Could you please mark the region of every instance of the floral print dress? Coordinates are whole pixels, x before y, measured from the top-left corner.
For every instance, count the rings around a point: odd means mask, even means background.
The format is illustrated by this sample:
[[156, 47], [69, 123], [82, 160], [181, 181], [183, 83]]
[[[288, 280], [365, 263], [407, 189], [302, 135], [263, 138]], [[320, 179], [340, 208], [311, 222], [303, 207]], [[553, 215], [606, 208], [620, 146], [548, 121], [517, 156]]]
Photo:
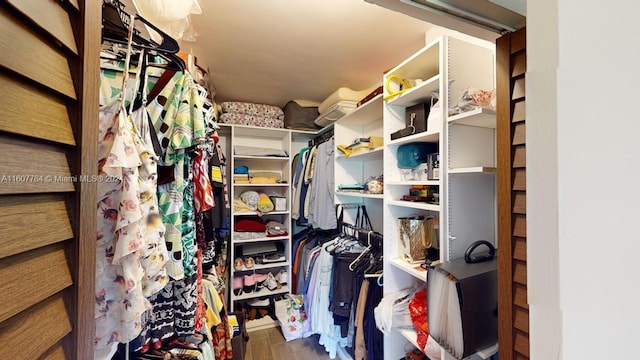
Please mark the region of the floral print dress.
[[[147, 299], [165, 287], [169, 280], [165, 266], [168, 256], [164, 240], [165, 227], [160, 218], [156, 189], [157, 175], [157, 157], [154, 153], [145, 108], [140, 109], [127, 116], [123, 104], [122, 91], [107, 105], [101, 107], [99, 115], [99, 142], [98, 146], [99, 174], [110, 177], [98, 182], [96, 269], [95, 344], [97, 352], [118, 342], [127, 342], [137, 338], [142, 328], [141, 318], [144, 312], [152, 307]], [[126, 73], [123, 80], [125, 85], [128, 77]]]
[[99, 124], [99, 175], [107, 176], [118, 181], [98, 181], [98, 202], [97, 206], [98, 220], [96, 256], [96, 302], [95, 313], [96, 323], [95, 342], [96, 348], [109, 346], [116, 342], [127, 342], [134, 338], [141, 330], [140, 320], [142, 313], [151, 306], [143, 295], [142, 282], [144, 270], [137, 252], [144, 245], [143, 214], [140, 205], [139, 167], [142, 163], [136, 147], [132, 124], [126, 117], [121, 101], [117, 101], [100, 109]]

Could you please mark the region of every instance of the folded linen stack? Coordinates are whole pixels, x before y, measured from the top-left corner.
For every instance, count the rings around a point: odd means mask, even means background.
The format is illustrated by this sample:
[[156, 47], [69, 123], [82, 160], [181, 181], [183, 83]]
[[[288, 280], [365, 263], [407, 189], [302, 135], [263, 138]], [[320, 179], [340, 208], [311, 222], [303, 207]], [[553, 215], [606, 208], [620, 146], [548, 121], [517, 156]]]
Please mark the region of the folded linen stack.
[[223, 123], [242, 125], [247, 125], [260, 127], [279, 128], [284, 128], [284, 113], [282, 109], [276, 106], [264, 104], [260, 104], [241, 102], [222, 102], [221, 109], [223, 113], [220, 117], [219, 121]]

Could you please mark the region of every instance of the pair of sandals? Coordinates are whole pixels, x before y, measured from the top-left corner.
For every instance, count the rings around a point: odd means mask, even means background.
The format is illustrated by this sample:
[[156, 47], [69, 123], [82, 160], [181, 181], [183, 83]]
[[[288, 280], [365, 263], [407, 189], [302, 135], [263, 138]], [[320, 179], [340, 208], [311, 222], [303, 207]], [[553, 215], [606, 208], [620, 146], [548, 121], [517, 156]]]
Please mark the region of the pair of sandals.
[[242, 271], [244, 267], [245, 268], [247, 269], [251, 269], [253, 268], [255, 264], [255, 260], [251, 257], [245, 257], [244, 261], [243, 259], [239, 257], [234, 260], [234, 269], [237, 271]]

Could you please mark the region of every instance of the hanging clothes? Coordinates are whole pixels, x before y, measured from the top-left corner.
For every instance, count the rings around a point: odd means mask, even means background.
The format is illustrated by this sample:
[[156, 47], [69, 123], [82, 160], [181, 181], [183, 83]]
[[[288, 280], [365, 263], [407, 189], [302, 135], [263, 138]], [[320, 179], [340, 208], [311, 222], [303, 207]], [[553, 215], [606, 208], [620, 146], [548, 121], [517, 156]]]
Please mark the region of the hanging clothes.
[[309, 222], [314, 228], [325, 229], [336, 229], [337, 223], [333, 202], [334, 186], [334, 159], [335, 143], [333, 137], [328, 140], [318, 145], [313, 174], [313, 184], [310, 195], [308, 215]]
[[174, 279], [182, 279], [185, 275], [185, 259], [190, 273], [194, 270], [189, 266], [194, 257], [185, 258], [183, 251], [182, 237], [190, 231], [183, 232], [182, 212], [184, 204], [184, 194], [186, 185], [185, 172], [186, 149], [198, 144], [205, 137], [205, 128], [201, 101], [193, 78], [187, 73], [175, 73], [160, 92], [146, 107], [163, 152], [159, 165], [169, 169], [168, 180], [158, 186], [159, 206], [161, 210], [163, 221], [166, 227], [165, 238], [170, 255], [170, 260], [167, 265], [169, 275]]
[[[141, 319], [144, 312], [152, 307], [145, 296], [151, 296], [161, 290], [168, 281], [164, 264], [168, 256], [162, 238], [164, 227], [159, 220], [157, 201], [154, 190], [156, 159], [147, 142], [135, 125], [139, 115], [134, 119], [127, 116], [124, 106], [124, 96], [127, 86], [129, 72], [125, 72], [120, 93], [113, 102], [100, 108], [98, 130], [98, 174], [118, 181], [102, 181], [97, 183], [98, 202], [97, 207], [98, 214], [96, 256], [96, 266], [95, 347], [96, 355], [115, 348], [116, 343], [129, 341], [138, 336], [142, 328]], [[129, 30], [128, 46], [125, 68], [129, 67], [133, 26]]]

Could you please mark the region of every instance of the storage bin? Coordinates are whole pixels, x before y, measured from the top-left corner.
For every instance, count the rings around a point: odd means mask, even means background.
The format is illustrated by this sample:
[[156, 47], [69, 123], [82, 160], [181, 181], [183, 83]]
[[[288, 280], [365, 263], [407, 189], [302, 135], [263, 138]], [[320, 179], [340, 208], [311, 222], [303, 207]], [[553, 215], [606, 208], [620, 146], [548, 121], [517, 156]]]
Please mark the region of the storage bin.
[[426, 103], [420, 103], [413, 106], [406, 108], [405, 118], [406, 126], [409, 127], [413, 126], [415, 129], [415, 133], [423, 132], [427, 130], [427, 121], [430, 110], [430, 104]]

